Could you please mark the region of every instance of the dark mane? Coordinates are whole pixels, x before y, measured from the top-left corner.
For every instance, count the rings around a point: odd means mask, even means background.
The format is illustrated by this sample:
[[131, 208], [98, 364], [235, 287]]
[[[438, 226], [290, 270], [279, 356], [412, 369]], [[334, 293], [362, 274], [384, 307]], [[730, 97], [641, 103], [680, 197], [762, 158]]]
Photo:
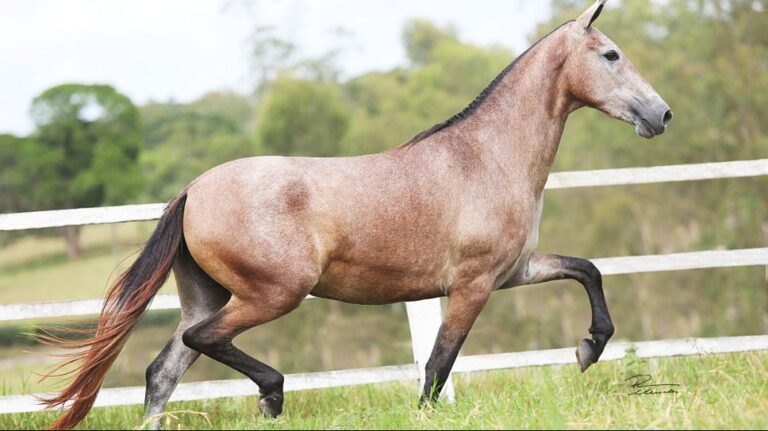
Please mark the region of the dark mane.
[[407, 142], [398, 148], [406, 147], [419, 142], [453, 125], [458, 123], [472, 115], [477, 109], [482, 104], [509, 72], [515, 68], [519, 61], [541, 42], [560, 29], [574, 20], [571, 20], [561, 25], [535, 43], [520, 55], [511, 63], [504, 68], [482, 91], [473, 101], [462, 110], [451, 117], [447, 120], [417, 134]]

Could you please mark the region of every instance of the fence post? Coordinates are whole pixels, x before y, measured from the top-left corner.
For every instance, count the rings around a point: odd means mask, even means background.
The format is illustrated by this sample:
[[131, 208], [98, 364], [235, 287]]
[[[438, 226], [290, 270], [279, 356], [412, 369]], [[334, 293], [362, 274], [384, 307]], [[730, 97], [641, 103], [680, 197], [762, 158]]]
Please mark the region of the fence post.
[[[423, 388], [425, 380], [425, 367], [431, 353], [440, 326], [442, 321], [442, 311], [439, 297], [420, 301], [407, 302], [406, 307], [411, 335], [412, 341], [412, 349], [415, 363], [419, 373], [419, 392]], [[451, 375], [449, 375], [448, 379], [442, 391], [442, 398], [449, 403], [453, 403], [455, 399], [455, 393]]]

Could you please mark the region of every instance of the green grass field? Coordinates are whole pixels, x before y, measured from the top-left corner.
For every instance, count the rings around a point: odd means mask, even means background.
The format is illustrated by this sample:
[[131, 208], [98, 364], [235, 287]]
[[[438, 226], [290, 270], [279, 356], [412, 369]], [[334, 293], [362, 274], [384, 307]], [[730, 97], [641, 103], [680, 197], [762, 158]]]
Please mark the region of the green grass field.
[[[571, 429], [612, 428], [713, 428], [758, 429], [768, 427], [768, 352], [652, 360], [642, 360], [630, 357], [621, 361], [598, 364], [584, 374], [578, 372], [576, 365], [520, 369], [469, 374], [457, 377], [457, 402], [453, 405], [442, 404], [431, 410], [421, 410], [415, 407], [417, 396], [414, 383], [398, 383], [287, 393], [284, 415], [275, 421], [259, 418], [254, 397], [198, 402], [170, 403], [164, 420], [166, 429], [440, 429], [567, 428]], [[141, 426], [141, 406], [94, 409], [80, 429], [123, 429]], [[632, 388], [624, 379], [639, 374], [651, 374], [655, 383], [678, 384], [675, 394], [631, 395]], [[54, 417], [54, 413], [0, 415], [0, 427], [6, 429], [41, 428]]]

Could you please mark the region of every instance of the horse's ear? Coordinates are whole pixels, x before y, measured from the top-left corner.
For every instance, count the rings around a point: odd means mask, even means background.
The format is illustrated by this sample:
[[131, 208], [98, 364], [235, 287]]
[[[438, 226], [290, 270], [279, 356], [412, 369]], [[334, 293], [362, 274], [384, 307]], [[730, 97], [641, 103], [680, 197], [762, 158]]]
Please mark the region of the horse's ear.
[[604, 5], [607, 0], [597, 0], [593, 5], [579, 16], [576, 20], [577, 28], [585, 30], [589, 29], [593, 23], [599, 16], [602, 11]]

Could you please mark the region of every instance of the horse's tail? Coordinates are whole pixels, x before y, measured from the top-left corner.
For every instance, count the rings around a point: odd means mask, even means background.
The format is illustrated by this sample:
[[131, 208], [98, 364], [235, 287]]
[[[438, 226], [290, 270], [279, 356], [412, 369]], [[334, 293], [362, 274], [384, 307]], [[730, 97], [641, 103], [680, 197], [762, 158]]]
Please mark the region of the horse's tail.
[[[70, 429], [83, 420], [93, 405], [106, 373], [122, 349], [131, 331], [140, 319], [153, 298], [166, 280], [172, 267], [176, 255], [183, 243], [183, 215], [187, 195], [185, 190], [168, 204], [156, 228], [137, 259], [115, 282], [107, 293], [96, 330], [91, 331], [94, 337], [81, 340], [69, 341], [50, 335], [38, 337], [43, 341], [60, 347], [79, 350], [67, 355], [68, 360], [46, 376], [76, 374], [68, 386], [53, 397], [41, 400], [47, 408], [71, 406], [67, 412], [50, 425], [49, 429]], [[77, 369], [59, 374], [54, 374], [57, 370], [74, 363], [78, 364]], [[68, 332], [83, 332], [76, 329]]]

